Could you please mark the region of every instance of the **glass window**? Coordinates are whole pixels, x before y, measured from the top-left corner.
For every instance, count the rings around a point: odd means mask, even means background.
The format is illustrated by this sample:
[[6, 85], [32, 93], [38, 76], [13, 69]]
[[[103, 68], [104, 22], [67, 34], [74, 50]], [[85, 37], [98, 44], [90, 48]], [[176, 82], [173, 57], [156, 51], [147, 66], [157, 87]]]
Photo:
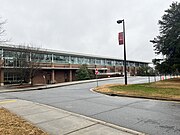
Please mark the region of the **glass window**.
[[0, 58], [2, 58], [3, 52], [2, 48], [1, 50], [0, 48]]
[[52, 60], [52, 54], [42, 54], [41, 53], [40, 58], [43, 62], [51, 62]]
[[31, 55], [30, 56], [32, 61], [35, 62], [50, 62], [51, 60], [51, 55], [49, 60], [45, 58], [45, 54], [37, 53], [31, 53]]
[[115, 61], [113, 60], [111, 60], [111, 66], [115, 66]]
[[71, 63], [73, 64], [77, 64], [78, 62], [77, 61], [77, 57], [71, 56]]
[[77, 57], [78, 64], [84, 64], [84, 58], [82, 57]]
[[88, 65], [89, 65], [89, 58], [84, 58], [84, 63]]
[[6, 51], [5, 49], [4, 54], [4, 66], [9, 66], [18, 67], [22, 64], [19, 64], [26, 61], [28, 61], [30, 56], [29, 53], [23, 52]]
[[135, 67], [135, 63], [133, 62], [129, 62], [129, 66], [133, 67], [134, 65]]
[[89, 62], [91, 65], [95, 65], [95, 59], [94, 58], [90, 58], [89, 61]]
[[138, 67], [139, 67], [139, 63], [137, 62], [135, 62], [135, 66]]
[[123, 61], [117, 60], [115, 62], [116, 67], [117, 66], [122, 66], [123, 65]]
[[101, 65], [105, 65], [105, 60], [103, 59], [101, 59]]
[[5, 59], [5, 66], [14, 66], [14, 62], [13, 58], [9, 59], [11, 58], [7, 59]]
[[[55, 55], [57, 54], [53, 55], [54, 64], [55, 63], [60, 63], [64, 64], [69, 63], [69, 56], [59, 55]], [[72, 61], [73, 63], [73, 60]]]
[[112, 65], [111, 60], [106, 60], [106, 65]]
[[100, 59], [96, 59], [96, 65], [101, 65], [101, 60]]
[[[19, 74], [16, 72], [10, 72], [5, 70], [4, 75], [4, 82], [7, 83], [15, 83], [20, 82], [21, 79], [20, 78]], [[22, 81], [24, 81], [23, 79]]]

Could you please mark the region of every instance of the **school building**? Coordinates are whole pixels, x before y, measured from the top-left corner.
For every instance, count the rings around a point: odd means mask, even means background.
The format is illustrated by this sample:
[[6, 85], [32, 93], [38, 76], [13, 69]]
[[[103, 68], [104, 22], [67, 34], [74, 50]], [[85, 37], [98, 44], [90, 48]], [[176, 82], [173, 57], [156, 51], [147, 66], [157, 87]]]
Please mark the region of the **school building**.
[[[88, 68], [92, 70], [95, 73], [96, 68], [99, 72], [98, 77], [123, 76], [124, 72], [123, 59], [104, 57], [93, 55], [77, 53], [66, 52], [57, 50], [39, 49], [31, 47], [27, 47], [18, 45], [10, 45], [6, 44], [6, 45], [0, 44], [0, 86], [7, 84], [14, 83], [19, 83], [20, 79], [20, 75], [19, 71], [23, 68], [25, 69], [28, 67], [22, 67], [22, 61], [32, 61], [40, 63], [38, 72], [35, 75], [33, 79], [34, 84], [44, 84], [57, 83], [73, 81], [77, 80], [76, 77], [76, 72], [82, 64], [87, 64]], [[139, 67], [143, 67], [148, 66], [149, 62], [145, 62], [137, 61], [127, 60], [126, 65], [127, 63], [127, 74], [133, 76], [137, 74]]]

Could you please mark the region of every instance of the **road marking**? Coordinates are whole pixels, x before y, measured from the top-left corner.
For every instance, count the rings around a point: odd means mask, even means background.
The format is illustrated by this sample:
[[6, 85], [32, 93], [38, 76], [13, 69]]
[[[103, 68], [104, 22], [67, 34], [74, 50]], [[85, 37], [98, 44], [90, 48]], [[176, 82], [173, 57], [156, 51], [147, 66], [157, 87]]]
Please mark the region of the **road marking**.
[[12, 103], [18, 101], [16, 100], [7, 100], [3, 101], [0, 101], [0, 104]]

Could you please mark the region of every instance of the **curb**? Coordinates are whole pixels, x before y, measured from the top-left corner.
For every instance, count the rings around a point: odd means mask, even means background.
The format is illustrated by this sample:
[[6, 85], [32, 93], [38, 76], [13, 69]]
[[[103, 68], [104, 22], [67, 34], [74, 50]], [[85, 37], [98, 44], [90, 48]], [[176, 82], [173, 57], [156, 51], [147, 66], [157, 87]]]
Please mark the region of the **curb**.
[[[0, 90], [0, 93], [16, 92], [28, 91], [39, 90], [53, 88], [66, 86], [80, 84], [85, 83], [96, 82], [97, 80], [97, 79], [91, 79], [93, 80], [88, 80], [78, 81], [70, 82], [55, 84], [43, 86], [30, 88], [20, 89], [9, 89], [5, 90], [7, 89], [3, 90]], [[99, 81], [103, 81], [117, 79], [123, 79], [120, 77], [114, 77], [112, 78], [108, 78], [98, 79], [98, 82]]]
[[150, 97], [142, 96], [130, 95], [118, 94], [111, 92], [106, 93], [104, 92], [96, 91], [95, 88], [91, 88], [93, 89], [90, 89], [90, 91], [102, 94], [110, 96], [126, 97], [133, 98], [149, 99], [153, 100], [166, 101], [178, 102], [179, 104], [180, 100], [176, 99], [170, 99], [158, 97]]

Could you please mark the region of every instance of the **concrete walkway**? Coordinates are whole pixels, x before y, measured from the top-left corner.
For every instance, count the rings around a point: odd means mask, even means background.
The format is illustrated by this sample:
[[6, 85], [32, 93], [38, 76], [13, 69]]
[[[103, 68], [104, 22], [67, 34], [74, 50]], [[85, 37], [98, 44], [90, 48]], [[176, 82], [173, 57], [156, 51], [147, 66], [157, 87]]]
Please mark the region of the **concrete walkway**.
[[[33, 87], [25, 88], [12, 89], [11, 87], [11, 89], [6, 87], [0, 87], [0, 93], [14, 92], [27, 91], [36, 90], [47, 89], [51, 88], [60, 87], [79, 84], [85, 83], [96, 82], [97, 80], [97, 79], [90, 79], [92, 80], [88, 80], [76, 81], [68, 82], [53, 84], [48, 84], [46, 85]], [[98, 79], [98, 82], [99, 81], [103, 81], [116, 79], [120, 78], [118, 79], [123, 79], [123, 77], [113, 77], [111, 78], [106, 78]]]
[[42, 129], [52, 135], [133, 135], [131, 134], [139, 135], [143, 135], [143, 133], [138, 132], [128, 129], [124, 128], [108, 123], [94, 119], [84, 116], [70, 112], [59, 109], [49, 106], [33, 102], [23, 100], [15, 99], [9, 99], [5, 100], [0, 100], [0, 107], [3, 107], [18, 115], [22, 117], [36, 126]]

